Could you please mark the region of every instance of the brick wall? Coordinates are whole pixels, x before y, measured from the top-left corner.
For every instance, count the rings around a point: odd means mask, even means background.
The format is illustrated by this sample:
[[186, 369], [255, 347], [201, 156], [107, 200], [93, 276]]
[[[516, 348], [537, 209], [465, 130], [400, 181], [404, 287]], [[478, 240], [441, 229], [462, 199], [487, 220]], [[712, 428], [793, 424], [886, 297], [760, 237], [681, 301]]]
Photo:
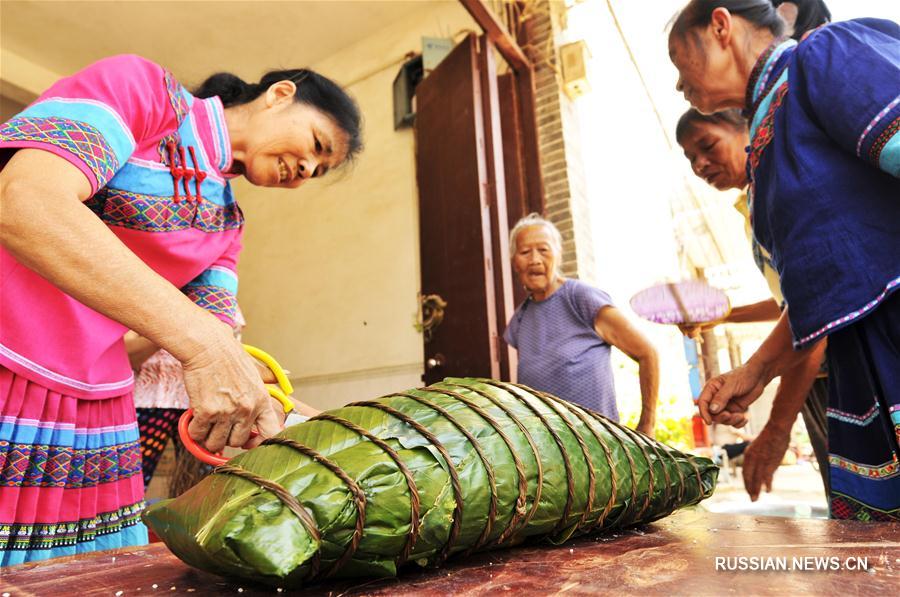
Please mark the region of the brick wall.
[[546, 216], [558, 226], [563, 236], [563, 271], [566, 276], [575, 277], [596, 283], [596, 267], [590, 225], [590, 214], [584, 174], [584, 165], [581, 159], [581, 138], [574, 104], [563, 92], [558, 60], [558, 48], [560, 44], [565, 7], [560, 0], [536, 0], [528, 3], [528, 12], [531, 16], [524, 29], [524, 48], [535, 66], [536, 103], [543, 180], [546, 206]]

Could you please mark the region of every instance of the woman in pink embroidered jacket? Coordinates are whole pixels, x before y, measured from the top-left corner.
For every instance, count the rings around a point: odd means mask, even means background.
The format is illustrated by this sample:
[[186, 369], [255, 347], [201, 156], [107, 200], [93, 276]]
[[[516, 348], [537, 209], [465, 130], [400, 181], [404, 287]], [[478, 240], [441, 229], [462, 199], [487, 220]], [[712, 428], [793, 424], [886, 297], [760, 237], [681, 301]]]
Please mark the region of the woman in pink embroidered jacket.
[[277, 406], [267, 395], [258, 372], [232, 334], [243, 218], [227, 179], [242, 175], [257, 186], [293, 188], [349, 160], [360, 148], [360, 116], [354, 101], [335, 83], [309, 70], [276, 71], [252, 85], [226, 73], [212, 76], [192, 95], [161, 67], [137, 56], [115, 56], [98, 62], [54, 85], [24, 111], [0, 127], [0, 306], [0, 566], [146, 542], [146, 531], [139, 521], [143, 492], [138, 434], [132, 397], [133, 377], [122, 339], [126, 329], [134, 330], [177, 358], [183, 364], [185, 385], [196, 415], [189, 432], [211, 450], [247, 444], [252, 426], [268, 437], [280, 428]]

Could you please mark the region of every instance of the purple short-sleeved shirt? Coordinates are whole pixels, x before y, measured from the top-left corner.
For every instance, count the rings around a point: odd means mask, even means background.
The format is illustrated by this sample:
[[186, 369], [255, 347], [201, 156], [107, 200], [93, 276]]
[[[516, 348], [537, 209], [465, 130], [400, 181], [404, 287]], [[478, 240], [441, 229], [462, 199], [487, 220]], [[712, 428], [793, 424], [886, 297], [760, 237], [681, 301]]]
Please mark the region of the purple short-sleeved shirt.
[[569, 279], [545, 301], [527, 300], [516, 310], [504, 334], [505, 340], [518, 351], [518, 382], [594, 410], [616, 421], [619, 419], [610, 358], [610, 345], [594, 330], [594, 321], [599, 310], [614, 303], [608, 294], [579, 281]]

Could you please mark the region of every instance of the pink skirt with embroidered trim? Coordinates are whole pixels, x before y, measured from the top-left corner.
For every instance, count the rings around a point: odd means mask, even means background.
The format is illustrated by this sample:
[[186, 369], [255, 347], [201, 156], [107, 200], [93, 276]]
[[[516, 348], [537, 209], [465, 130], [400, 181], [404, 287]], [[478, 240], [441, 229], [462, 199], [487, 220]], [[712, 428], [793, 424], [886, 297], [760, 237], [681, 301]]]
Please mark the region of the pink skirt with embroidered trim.
[[131, 392], [117, 397], [96, 400], [80, 399], [57, 393], [0, 366], [0, 566], [4, 566], [66, 555], [147, 543], [147, 532], [139, 517], [144, 504], [139, 435]]

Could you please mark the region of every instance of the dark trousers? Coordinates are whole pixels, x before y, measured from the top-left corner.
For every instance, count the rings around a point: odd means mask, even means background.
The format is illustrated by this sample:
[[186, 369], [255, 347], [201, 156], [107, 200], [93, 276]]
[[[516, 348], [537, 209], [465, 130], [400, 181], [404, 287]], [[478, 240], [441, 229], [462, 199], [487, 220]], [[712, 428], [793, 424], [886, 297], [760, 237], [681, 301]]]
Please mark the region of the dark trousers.
[[828, 378], [817, 378], [812, 387], [803, 406], [801, 412], [818, 465], [825, 489], [826, 495], [830, 495], [830, 468], [829, 464], [827, 432]]

